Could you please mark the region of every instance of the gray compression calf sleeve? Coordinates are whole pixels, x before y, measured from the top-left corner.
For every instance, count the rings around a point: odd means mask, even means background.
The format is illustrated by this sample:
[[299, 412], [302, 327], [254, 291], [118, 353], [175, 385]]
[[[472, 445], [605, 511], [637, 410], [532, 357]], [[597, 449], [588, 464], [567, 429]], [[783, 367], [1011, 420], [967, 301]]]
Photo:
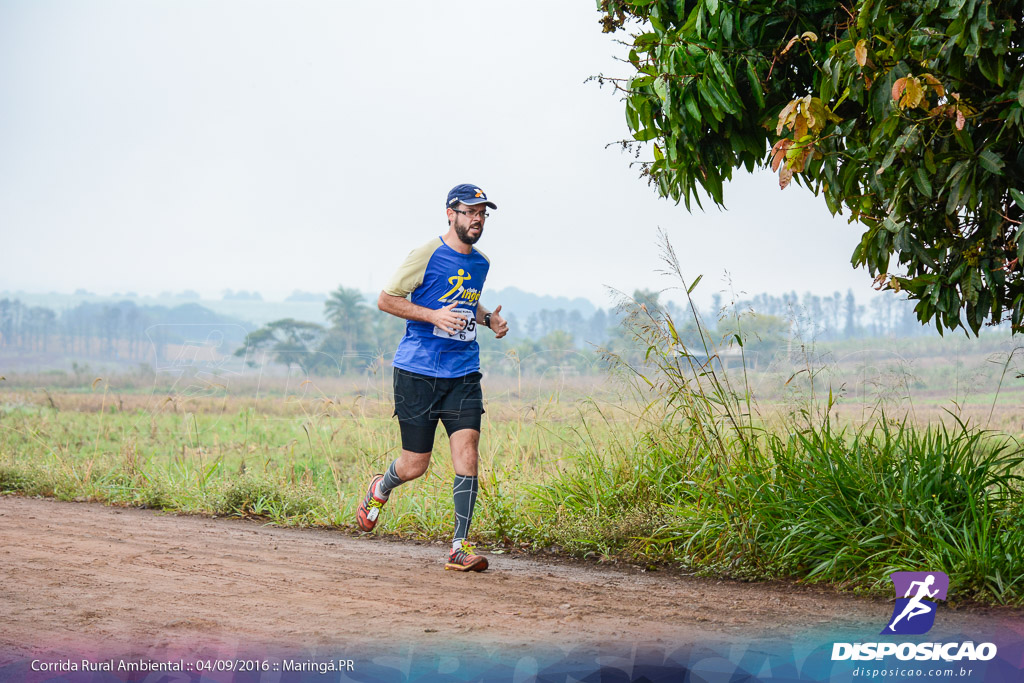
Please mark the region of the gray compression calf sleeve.
[[453, 497], [456, 519], [454, 540], [466, 540], [476, 500], [478, 489], [478, 477], [470, 476], [456, 475], [454, 480]]

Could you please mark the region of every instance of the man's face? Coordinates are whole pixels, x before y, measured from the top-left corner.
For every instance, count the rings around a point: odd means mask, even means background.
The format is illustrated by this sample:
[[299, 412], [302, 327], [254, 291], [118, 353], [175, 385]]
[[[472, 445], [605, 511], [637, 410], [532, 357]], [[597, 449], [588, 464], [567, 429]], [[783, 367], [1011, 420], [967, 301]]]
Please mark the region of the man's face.
[[460, 203], [452, 211], [454, 228], [459, 239], [465, 244], [472, 245], [476, 243], [482, 235], [485, 219], [486, 205], [480, 205], [470, 206]]

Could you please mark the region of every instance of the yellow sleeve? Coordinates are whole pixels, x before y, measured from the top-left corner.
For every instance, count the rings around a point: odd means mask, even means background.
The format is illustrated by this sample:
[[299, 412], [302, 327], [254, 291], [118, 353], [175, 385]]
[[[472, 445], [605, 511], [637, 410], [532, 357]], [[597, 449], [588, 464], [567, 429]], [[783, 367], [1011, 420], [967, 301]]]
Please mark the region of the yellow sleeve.
[[429, 242], [411, 251], [404, 261], [388, 282], [384, 288], [384, 292], [393, 296], [406, 297], [422, 284], [427, 266], [431, 257], [441, 243], [440, 238], [434, 238]]

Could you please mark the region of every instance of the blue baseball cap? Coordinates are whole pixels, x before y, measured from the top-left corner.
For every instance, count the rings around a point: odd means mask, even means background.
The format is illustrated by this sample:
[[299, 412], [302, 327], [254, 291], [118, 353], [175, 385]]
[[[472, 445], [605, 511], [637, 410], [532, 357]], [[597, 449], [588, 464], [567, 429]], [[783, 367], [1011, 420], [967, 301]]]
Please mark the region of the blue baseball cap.
[[470, 184], [461, 184], [452, 188], [448, 194], [446, 205], [448, 209], [460, 203], [470, 205], [485, 204], [492, 209], [497, 209], [496, 205], [487, 199], [486, 194], [477, 186]]

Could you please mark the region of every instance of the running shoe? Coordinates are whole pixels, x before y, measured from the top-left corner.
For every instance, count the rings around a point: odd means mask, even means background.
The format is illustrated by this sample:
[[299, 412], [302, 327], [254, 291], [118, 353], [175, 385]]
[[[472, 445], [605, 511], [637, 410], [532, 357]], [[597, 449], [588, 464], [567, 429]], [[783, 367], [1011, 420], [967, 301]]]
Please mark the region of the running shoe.
[[378, 474], [373, 477], [368, 488], [366, 495], [357, 510], [357, 523], [360, 529], [367, 532], [372, 531], [375, 526], [380, 512], [386, 500], [378, 498], [375, 494], [376, 485], [385, 476], [382, 474]]
[[488, 567], [488, 561], [486, 557], [474, 553], [475, 547], [468, 543], [463, 543], [459, 550], [453, 549], [450, 553], [449, 558], [445, 566], [445, 570], [468, 571], [485, 571]]

